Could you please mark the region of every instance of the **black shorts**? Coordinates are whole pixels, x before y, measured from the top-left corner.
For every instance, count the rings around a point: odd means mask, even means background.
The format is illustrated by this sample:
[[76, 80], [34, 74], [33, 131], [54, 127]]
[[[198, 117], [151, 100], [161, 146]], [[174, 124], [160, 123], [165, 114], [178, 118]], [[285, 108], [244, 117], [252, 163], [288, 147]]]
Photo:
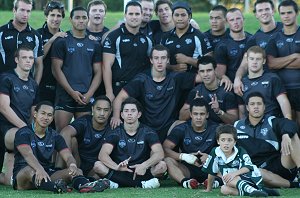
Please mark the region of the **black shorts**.
[[95, 162], [91, 163], [93, 162], [85, 162], [81, 161], [80, 168], [83, 172], [84, 177], [85, 176], [88, 176], [88, 173], [93, 169], [94, 165]]
[[289, 89], [291, 90], [287, 90], [287, 96], [290, 102], [291, 106], [292, 109], [296, 111], [300, 111], [300, 104], [299, 100], [300, 96], [300, 89]]
[[272, 157], [267, 160], [261, 165], [257, 168], [260, 168], [265, 169], [272, 172], [273, 173], [277, 174], [286, 179], [291, 181], [292, 180], [294, 179], [297, 173], [297, 172], [296, 168], [292, 169], [287, 169], [284, 167], [283, 166], [281, 162], [281, 155], [279, 155]]
[[66, 111], [71, 113], [80, 112], [91, 112], [91, 104], [89, 103], [86, 105], [79, 105], [66, 91], [61, 88], [57, 88], [56, 94], [55, 105], [55, 110], [61, 110]]
[[207, 173], [206, 173], [201, 170], [201, 167], [199, 167], [189, 164], [185, 162], [181, 162], [183, 165], [187, 167], [190, 173], [190, 178], [194, 178], [195, 179], [200, 183], [202, 183], [207, 179], [208, 175]]
[[52, 102], [53, 104], [55, 103], [56, 87], [57, 86], [44, 85], [44, 86], [40, 87], [42, 86], [39, 87], [39, 100], [42, 101], [46, 101], [44, 100]]

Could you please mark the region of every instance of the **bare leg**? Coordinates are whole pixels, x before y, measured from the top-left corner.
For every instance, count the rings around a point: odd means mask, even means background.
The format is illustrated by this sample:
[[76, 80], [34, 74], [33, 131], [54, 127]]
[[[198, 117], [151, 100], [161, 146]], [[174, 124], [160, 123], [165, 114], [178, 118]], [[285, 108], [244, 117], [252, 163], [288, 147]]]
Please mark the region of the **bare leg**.
[[265, 169], [260, 169], [264, 183], [266, 186], [271, 187], [276, 187], [274, 188], [280, 187], [289, 188], [290, 186], [290, 182], [287, 180], [276, 174], [272, 173], [272, 172]]
[[166, 162], [168, 170], [170, 177], [179, 183], [185, 178], [189, 178], [190, 177], [190, 173], [187, 167], [182, 164], [178, 162], [175, 159], [168, 157], [163, 160]]
[[69, 124], [73, 116], [73, 113], [68, 112], [66, 111], [60, 110], [56, 110], [55, 112], [55, 116], [56, 130], [59, 132], [66, 126]]
[[160, 161], [159, 163], [152, 167], [151, 168], [151, 174], [155, 177], [159, 177], [163, 176], [163, 175], [167, 170], [167, 166], [165, 162], [164, 161]]
[[26, 166], [26, 167], [19, 171], [19, 172], [16, 177], [17, 183], [17, 189], [20, 190], [34, 189], [36, 188], [34, 184], [32, 182], [32, 178], [35, 173], [35, 172], [30, 166]]
[[103, 178], [104, 176], [108, 174], [109, 170], [108, 167], [107, 167], [100, 161], [96, 161], [98, 162], [95, 162], [93, 169], [95, 173], [99, 175], [99, 176]]
[[91, 115], [91, 112], [76, 112], [75, 114], [75, 118], [77, 118], [81, 117], [85, 115]]

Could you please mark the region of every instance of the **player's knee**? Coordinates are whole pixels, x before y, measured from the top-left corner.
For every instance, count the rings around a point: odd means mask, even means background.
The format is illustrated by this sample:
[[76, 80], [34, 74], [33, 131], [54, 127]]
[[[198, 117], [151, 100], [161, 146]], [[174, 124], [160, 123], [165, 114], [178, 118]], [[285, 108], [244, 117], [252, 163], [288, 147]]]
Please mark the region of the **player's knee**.
[[154, 176], [160, 176], [164, 174], [167, 170], [167, 167], [166, 162], [162, 161], [161, 160], [158, 164], [153, 167], [153, 171], [152, 169], [151, 171]]
[[166, 157], [165, 159], [164, 157], [164, 160], [167, 166], [168, 167], [176, 164], [176, 160], [170, 157]]
[[101, 176], [103, 176], [107, 174], [107, 172], [108, 168], [100, 161], [96, 161], [93, 168], [93, 171]]
[[226, 195], [232, 195], [232, 194], [231, 190], [228, 186], [224, 185], [222, 186], [221, 187], [221, 191], [220, 189], [221, 193], [221, 194]]

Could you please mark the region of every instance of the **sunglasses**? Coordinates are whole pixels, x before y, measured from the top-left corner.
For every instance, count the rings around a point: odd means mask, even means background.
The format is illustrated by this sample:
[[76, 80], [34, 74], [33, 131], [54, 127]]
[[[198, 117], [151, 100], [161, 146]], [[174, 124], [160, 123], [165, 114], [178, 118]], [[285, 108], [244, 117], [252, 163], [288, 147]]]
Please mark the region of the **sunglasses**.
[[55, 1], [48, 3], [47, 8], [56, 8], [63, 9], [64, 8], [64, 4], [62, 4], [59, 2], [53, 2]]

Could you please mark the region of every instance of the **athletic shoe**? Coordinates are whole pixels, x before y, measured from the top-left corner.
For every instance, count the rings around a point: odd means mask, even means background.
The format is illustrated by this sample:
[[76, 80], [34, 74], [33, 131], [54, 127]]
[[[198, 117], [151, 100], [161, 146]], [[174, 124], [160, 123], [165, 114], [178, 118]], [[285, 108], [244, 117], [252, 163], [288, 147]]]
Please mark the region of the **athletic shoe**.
[[69, 192], [68, 189], [67, 185], [64, 180], [60, 179], [59, 179], [55, 181], [54, 190], [55, 188], [55, 193], [59, 193], [58, 194]]
[[103, 180], [99, 180], [92, 182], [87, 183], [81, 186], [80, 187], [79, 189], [80, 193], [98, 192], [101, 192], [108, 188], [109, 188], [110, 184], [109, 180], [105, 179], [101, 179]]
[[248, 195], [251, 197], [266, 197], [269, 195], [265, 192], [260, 190], [255, 190]]
[[145, 181], [141, 181], [142, 185], [142, 188], [156, 188], [160, 187], [160, 184], [158, 179], [156, 178], [152, 178], [152, 179]]
[[183, 187], [185, 188], [194, 189], [198, 188], [199, 184], [199, 182], [195, 179], [190, 179], [188, 180], [183, 182]]
[[261, 189], [268, 194], [270, 196], [280, 196], [280, 194], [278, 190], [270, 188], [264, 187]]
[[[219, 181], [215, 180], [214, 181], [212, 187], [213, 188], [218, 188], [220, 186]], [[208, 180], [207, 178], [203, 183], [204, 187], [207, 188]]]
[[109, 182], [109, 189], [115, 189], [119, 187], [119, 184], [110, 180], [109, 180], [105, 178], [103, 179], [98, 179], [101, 180], [108, 180]]

